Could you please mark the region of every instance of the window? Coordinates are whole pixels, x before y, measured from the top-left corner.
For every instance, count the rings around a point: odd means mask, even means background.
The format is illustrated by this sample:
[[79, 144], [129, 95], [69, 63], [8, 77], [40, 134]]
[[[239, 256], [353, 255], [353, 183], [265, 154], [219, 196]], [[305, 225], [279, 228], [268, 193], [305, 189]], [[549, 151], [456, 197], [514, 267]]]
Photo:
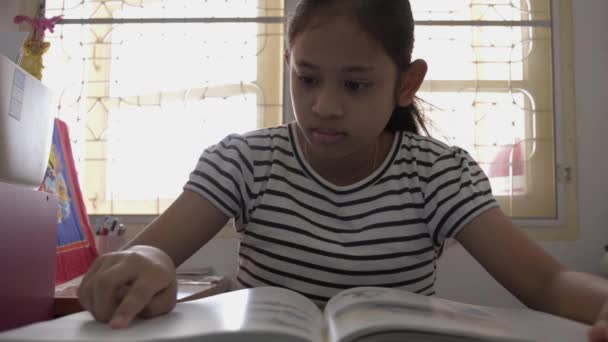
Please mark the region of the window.
[[[559, 100], [559, 80], [554, 78], [565, 73], [557, 62], [561, 56], [554, 56], [558, 44], [559, 30], [567, 27], [567, 13], [557, 8], [569, 9], [560, 2], [553, 3], [549, 0], [477, 0], [461, 1], [439, 0], [411, 0], [417, 25], [415, 54], [429, 63], [429, 73], [419, 95], [425, 102], [425, 110], [434, 125], [433, 136], [466, 149], [474, 156], [489, 177], [495, 194], [503, 210], [515, 219], [534, 224], [563, 221], [565, 214], [563, 207], [564, 195], [558, 172], [565, 163], [557, 146], [565, 137], [559, 129], [560, 111], [568, 104]], [[561, 190], [562, 198], [557, 195]]]
[[[195, 0], [83, 1], [47, 0], [47, 15], [64, 14], [65, 20], [49, 38], [53, 46], [46, 57], [44, 78], [57, 92], [60, 115], [70, 126], [87, 207], [91, 214], [156, 214], [163, 211], [179, 192], [202, 149], [229, 133], [278, 124], [293, 117], [282, 60], [284, 7], [290, 12], [298, 0]], [[551, 238], [556, 236], [557, 227], [577, 221], [575, 181], [569, 177], [573, 158], [573, 91], [567, 86], [572, 83], [570, 1], [533, 0], [410, 0], [417, 23], [414, 58], [424, 58], [429, 64], [429, 73], [420, 93], [426, 113], [432, 122], [432, 136], [467, 149], [490, 177], [494, 191], [504, 211], [524, 225], [551, 226]], [[577, 229], [569, 228], [558, 234], [561, 238], [573, 238]]]
[[249, 131], [260, 127], [281, 124], [282, 102], [283, 0], [147, 1], [80, 1], [46, 0], [46, 16], [64, 14], [64, 20], [48, 38], [52, 47], [45, 57], [44, 81], [56, 92], [59, 116], [69, 124], [80, 183], [89, 214], [155, 215], [163, 211], [179, 194], [203, 149], [218, 141], [229, 133]]
[[466, 149], [473, 155], [490, 178], [494, 192], [505, 211], [515, 218], [557, 218], [555, 166], [555, 143], [553, 116], [553, 97], [551, 4], [549, 0], [441, 1], [414, 0], [412, 4], [418, 24], [416, 54], [427, 60], [430, 66], [427, 80], [419, 95], [432, 106], [427, 106], [426, 111], [436, 126], [434, 135]]

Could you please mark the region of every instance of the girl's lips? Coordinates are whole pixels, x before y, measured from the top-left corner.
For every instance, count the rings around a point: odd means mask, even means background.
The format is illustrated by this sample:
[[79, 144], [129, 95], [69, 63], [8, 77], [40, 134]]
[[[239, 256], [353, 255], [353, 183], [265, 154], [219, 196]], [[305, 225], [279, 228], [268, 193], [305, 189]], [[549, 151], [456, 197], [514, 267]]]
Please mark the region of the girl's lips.
[[325, 129], [313, 129], [312, 134], [313, 138], [320, 143], [325, 144], [332, 144], [336, 143], [342, 139], [346, 136], [346, 134], [338, 131]]

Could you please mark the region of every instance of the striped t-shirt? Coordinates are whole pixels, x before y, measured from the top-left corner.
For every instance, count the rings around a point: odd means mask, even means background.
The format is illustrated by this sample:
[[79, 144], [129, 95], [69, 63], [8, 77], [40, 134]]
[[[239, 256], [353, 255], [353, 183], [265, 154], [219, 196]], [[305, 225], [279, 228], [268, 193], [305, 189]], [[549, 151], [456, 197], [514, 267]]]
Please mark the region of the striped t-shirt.
[[299, 292], [321, 305], [340, 290], [357, 286], [399, 287], [414, 292], [429, 295], [434, 294], [436, 259], [445, 239], [453, 236], [467, 223], [484, 211], [498, 205], [491, 193], [490, 183], [482, 170], [464, 150], [448, 146], [433, 139], [406, 132], [397, 132], [387, 157], [378, 169], [365, 179], [348, 186], [337, 186], [321, 178], [306, 161], [297, 141], [295, 122], [282, 126], [254, 131], [241, 135], [231, 135], [204, 151], [185, 188], [203, 196], [234, 220], [237, 231], [241, 233], [237, 281], [244, 287], [267, 286], [282, 286]]

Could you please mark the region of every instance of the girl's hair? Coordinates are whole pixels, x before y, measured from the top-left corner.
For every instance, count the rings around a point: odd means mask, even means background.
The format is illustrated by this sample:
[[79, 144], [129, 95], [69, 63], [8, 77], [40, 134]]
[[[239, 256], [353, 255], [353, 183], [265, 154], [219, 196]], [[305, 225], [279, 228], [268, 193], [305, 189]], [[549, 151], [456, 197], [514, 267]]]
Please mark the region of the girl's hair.
[[[290, 50], [295, 39], [306, 27], [314, 16], [322, 14], [330, 16], [344, 14], [352, 16], [360, 26], [382, 45], [388, 55], [395, 63], [400, 71], [406, 70], [411, 63], [414, 38], [414, 22], [409, 0], [301, 0], [298, 4], [288, 23], [287, 36], [287, 46]], [[389, 131], [407, 131], [419, 134], [421, 130], [428, 134], [424, 117], [416, 102], [406, 107], [396, 106], [385, 129]]]

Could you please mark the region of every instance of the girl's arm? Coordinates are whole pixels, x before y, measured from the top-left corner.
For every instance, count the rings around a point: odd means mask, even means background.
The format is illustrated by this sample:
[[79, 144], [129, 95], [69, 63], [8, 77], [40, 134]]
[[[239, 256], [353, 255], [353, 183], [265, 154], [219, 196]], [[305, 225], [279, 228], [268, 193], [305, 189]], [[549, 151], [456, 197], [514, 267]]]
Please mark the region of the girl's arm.
[[470, 222], [456, 237], [466, 250], [500, 283], [526, 305], [531, 308], [592, 324], [600, 319], [608, 319], [608, 312], [602, 312], [608, 302], [608, 281], [592, 275], [569, 271], [537, 244], [529, 238], [506, 217], [500, 209], [496, 208], [487, 211]]
[[227, 222], [229, 218], [207, 200], [193, 192], [185, 190], [166, 211], [151, 223], [139, 234], [125, 246], [123, 250], [136, 245], [147, 245], [159, 248], [170, 256], [176, 266], [181, 264], [216, 235]]
[[175, 271], [175, 265], [179, 265], [206, 243], [224, 226], [228, 219], [226, 215], [201, 196], [186, 190], [178, 198], [170, 207], [131, 241], [120, 251], [103, 255], [96, 259], [83, 278], [78, 290], [78, 295], [81, 303], [98, 321], [107, 322], [114, 328], [125, 328], [135, 316], [152, 317], [172, 311], [176, 303], [176, 293], [177, 289]]

